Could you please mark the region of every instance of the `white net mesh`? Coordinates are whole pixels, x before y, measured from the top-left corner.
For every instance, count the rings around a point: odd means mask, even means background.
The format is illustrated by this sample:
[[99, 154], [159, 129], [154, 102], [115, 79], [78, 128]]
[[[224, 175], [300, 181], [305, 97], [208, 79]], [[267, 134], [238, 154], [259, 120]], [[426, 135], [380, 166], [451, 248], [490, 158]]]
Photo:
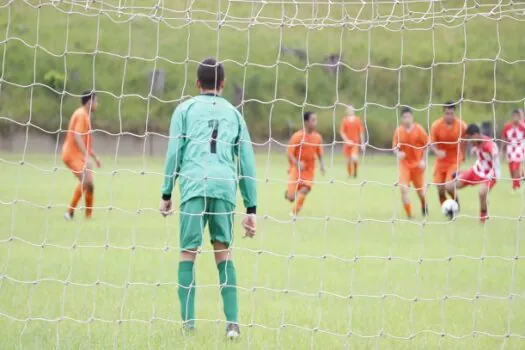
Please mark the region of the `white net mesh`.
[[[240, 1], [115, 0], [87, 1], [1, 1], [0, 6], [1, 49], [0, 102], [0, 310], [1, 348], [147, 348], [224, 348], [224, 319], [211, 246], [207, 242], [198, 257], [196, 314], [198, 331], [194, 337], [182, 336], [177, 295], [178, 218], [161, 219], [157, 208], [169, 117], [177, 103], [196, 93], [194, 86], [197, 63], [210, 55], [223, 62], [228, 79], [224, 95], [242, 111], [251, 132], [257, 154], [259, 193], [259, 231], [256, 240], [236, 240], [233, 248], [238, 274], [241, 341], [231, 346], [242, 348], [406, 348], [524, 348], [525, 341], [524, 191], [510, 196], [510, 176], [503, 162], [502, 177], [490, 195], [490, 221], [479, 226], [477, 191], [463, 190], [461, 216], [451, 223], [442, 217], [434, 186], [428, 186], [429, 217], [406, 221], [399, 196], [397, 162], [392, 155], [392, 132], [399, 123], [399, 106], [412, 106], [417, 120], [428, 130], [447, 99], [459, 101], [458, 115], [465, 121], [488, 122], [484, 128], [498, 138], [511, 110], [525, 104], [525, 47], [522, 37], [525, 6], [521, 1]], [[75, 181], [60, 156], [66, 125], [82, 90], [96, 90], [100, 107], [93, 119], [94, 148], [102, 155], [103, 167], [95, 171], [95, 207], [93, 221], [84, 221], [80, 212], [72, 223], [62, 221]], [[299, 217], [289, 218], [290, 206], [282, 197], [287, 184], [285, 145], [290, 133], [302, 127], [302, 111], [315, 110], [325, 145], [326, 177], [318, 175]], [[353, 103], [366, 128], [366, 150], [361, 153], [358, 179], [348, 179], [338, 131], [345, 104]], [[432, 182], [432, 158], [425, 176]], [[462, 168], [475, 161], [469, 157]]]

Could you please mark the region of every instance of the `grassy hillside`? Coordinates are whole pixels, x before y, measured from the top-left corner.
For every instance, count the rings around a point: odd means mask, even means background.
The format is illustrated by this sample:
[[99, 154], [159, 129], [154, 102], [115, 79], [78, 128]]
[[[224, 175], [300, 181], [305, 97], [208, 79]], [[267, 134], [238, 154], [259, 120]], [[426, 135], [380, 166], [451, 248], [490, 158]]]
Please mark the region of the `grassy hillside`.
[[[157, 0], [92, 2], [87, 8], [85, 3], [16, 0], [0, 5], [1, 75], [0, 116], [30, 123], [50, 131], [63, 129], [78, 100], [70, 95], [94, 87], [99, 93], [101, 105], [95, 121], [97, 127], [113, 132], [165, 131], [172, 111], [178, 101], [195, 93], [194, 86], [196, 63], [204, 57], [215, 56], [225, 62], [228, 78], [225, 96], [234, 102], [240, 98], [238, 88], [244, 88], [243, 111], [256, 139], [281, 138], [288, 135], [288, 128], [300, 126], [302, 108], [314, 109], [320, 113], [320, 127], [328, 142], [332, 139], [345, 103], [352, 103], [361, 109], [360, 114], [366, 117], [372, 144], [381, 147], [388, 145], [391, 131], [396, 122], [395, 105], [404, 104], [425, 109], [417, 116], [426, 124], [440, 114], [440, 107], [428, 106], [449, 99], [465, 99], [461, 109], [462, 117], [468, 120], [504, 120], [512, 108], [523, 105], [525, 87], [525, 37], [519, 34], [525, 29], [524, 4], [495, 6], [496, 1], [463, 1], [369, 4], [353, 1], [349, 4], [285, 5], [275, 3], [214, 1], [191, 2], [179, 0], [164, 0], [162, 8], [155, 8]], [[154, 69], [166, 71], [165, 93], [152, 96], [147, 75]], [[330, 54], [343, 55], [339, 70], [330, 71], [324, 63]], [[305, 60], [282, 50], [281, 46], [305, 51]]]

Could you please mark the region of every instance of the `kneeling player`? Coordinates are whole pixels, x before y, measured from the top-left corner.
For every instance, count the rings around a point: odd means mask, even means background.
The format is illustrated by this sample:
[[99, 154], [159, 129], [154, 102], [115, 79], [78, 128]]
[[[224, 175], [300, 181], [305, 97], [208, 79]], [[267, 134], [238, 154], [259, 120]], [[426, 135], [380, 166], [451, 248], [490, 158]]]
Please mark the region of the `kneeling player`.
[[499, 158], [497, 145], [488, 137], [481, 135], [480, 129], [475, 123], [468, 126], [466, 133], [467, 138], [471, 140], [477, 159], [474, 165], [466, 171], [461, 173], [455, 177], [455, 181], [446, 185], [447, 192], [458, 202], [457, 191], [467, 186], [475, 185], [479, 185], [480, 213], [480, 220], [483, 224], [487, 218], [487, 199], [489, 191], [495, 186], [496, 180], [499, 176]]
[[423, 216], [427, 216], [428, 212], [425, 195], [425, 184], [424, 175], [426, 166], [425, 155], [425, 150], [429, 142], [428, 135], [421, 125], [414, 122], [412, 112], [410, 108], [406, 108], [402, 110], [402, 124], [395, 130], [393, 138], [393, 148], [399, 160], [399, 166], [400, 170], [399, 181], [400, 188], [405, 211], [408, 218], [412, 218], [411, 206], [409, 198], [409, 189], [411, 182], [415, 188], [421, 202], [422, 212]]
[[305, 112], [303, 116], [304, 124], [304, 130], [298, 131], [292, 135], [288, 145], [288, 158], [290, 165], [288, 172], [289, 176], [288, 188], [285, 194], [286, 199], [292, 202], [295, 202], [292, 211], [292, 215], [296, 216], [303, 206], [306, 195], [310, 192], [315, 173], [316, 158], [320, 159], [322, 175], [325, 172], [323, 158], [322, 138], [320, 134], [315, 131], [317, 123], [317, 116], [312, 112]]

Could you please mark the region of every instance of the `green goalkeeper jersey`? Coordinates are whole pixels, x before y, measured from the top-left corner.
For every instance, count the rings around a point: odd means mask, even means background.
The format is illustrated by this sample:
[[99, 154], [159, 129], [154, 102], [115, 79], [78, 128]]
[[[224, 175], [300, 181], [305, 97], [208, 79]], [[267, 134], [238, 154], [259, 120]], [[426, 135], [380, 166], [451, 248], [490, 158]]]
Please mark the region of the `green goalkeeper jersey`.
[[220, 199], [235, 204], [237, 184], [238, 182], [245, 206], [250, 213], [255, 211], [257, 197], [255, 175], [255, 162], [253, 148], [246, 124], [240, 113], [224, 98], [211, 94], [203, 94], [186, 101], [179, 105], [175, 110], [172, 117], [170, 126], [168, 147], [165, 161], [164, 182], [162, 189], [163, 198], [168, 199], [171, 195], [175, 181], [178, 177], [180, 182], [181, 204], [194, 197], [203, 197]]

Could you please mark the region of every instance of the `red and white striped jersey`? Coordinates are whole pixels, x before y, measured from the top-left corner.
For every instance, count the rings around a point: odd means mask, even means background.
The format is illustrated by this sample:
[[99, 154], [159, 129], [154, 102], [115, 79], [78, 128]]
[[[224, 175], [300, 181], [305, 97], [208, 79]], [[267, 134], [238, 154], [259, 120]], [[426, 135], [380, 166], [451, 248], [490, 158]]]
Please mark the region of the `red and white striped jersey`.
[[474, 146], [473, 150], [477, 157], [477, 159], [473, 167], [475, 174], [482, 178], [487, 179], [491, 179], [499, 177], [500, 174], [499, 169], [499, 161], [498, 148], [496, 144], [492, 140], [492, 139], [482, 135], [483, 140], [480, 145]]
[[502, 133], [502, 138], [506, 143], [506, 156], [508, 162], [520, 162], [524, 160], [525, 154], [525, 123], [521, 123], [515, 126], [511, 121], [504, 126]]

